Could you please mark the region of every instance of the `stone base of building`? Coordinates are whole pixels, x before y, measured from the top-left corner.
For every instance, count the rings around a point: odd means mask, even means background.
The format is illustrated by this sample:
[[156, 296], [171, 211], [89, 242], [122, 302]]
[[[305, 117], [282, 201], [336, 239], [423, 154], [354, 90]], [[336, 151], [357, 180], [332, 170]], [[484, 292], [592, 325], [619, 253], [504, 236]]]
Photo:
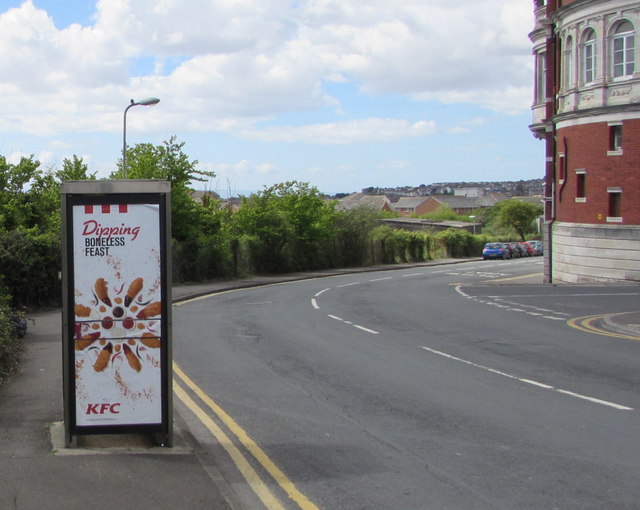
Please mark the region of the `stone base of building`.
[[579, 283], [600, 282], [640, 282], [640, 226], [630, 225], [596, 225], [556, 222], [551, 225], [551, 249], [550, 256], [551, 278], [553, 282]]

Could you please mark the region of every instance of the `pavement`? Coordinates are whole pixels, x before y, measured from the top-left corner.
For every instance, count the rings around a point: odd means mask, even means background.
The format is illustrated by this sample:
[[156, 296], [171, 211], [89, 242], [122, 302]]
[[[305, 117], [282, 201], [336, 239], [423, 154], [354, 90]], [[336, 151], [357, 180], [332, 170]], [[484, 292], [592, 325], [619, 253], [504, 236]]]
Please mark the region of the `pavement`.
[[[217, 471], [215, 458], [194, 440], [174, 402], [174, 444], [172, 448], [155, 447], [147, 437], [136, 435], [81, 436], [72, 448], [64, 448], [61, 318], [59, 309], [31, 314], [21, 371], [0, 388], [0, 508], [9, 510], [78, 509], [174, 509], [191, 508], [195, 509], [238, 510], [242, 508], [233, 490]], [[174, 302], [221, 291], [349, 273], [458, 263], [470, 259], [449, 259], [423, 263], [301, 273], [176, 286], [172, 290]], [[602, 328], [615, 333], [640, 337], [640, 312], [608, 316], [599, 323]], [[527, 278], [513, 279], [508, 284], [542, 284], [541, 274]]]

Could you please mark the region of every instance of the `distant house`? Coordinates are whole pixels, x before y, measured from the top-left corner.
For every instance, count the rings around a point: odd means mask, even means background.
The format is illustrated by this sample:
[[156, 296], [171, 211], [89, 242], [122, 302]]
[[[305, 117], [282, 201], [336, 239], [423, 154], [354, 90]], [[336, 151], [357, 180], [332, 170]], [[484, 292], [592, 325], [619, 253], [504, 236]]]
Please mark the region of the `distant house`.
[[536, 205], [543, 206], [543, 199], [542, 195], [527, 195], [525, 196], [514, 196], [510, 198], [517, 200], [518, 200]]
[[241, 205], [241, 201], [239, 197], [235, 197], [224, 200], [223, 199], [220, 203], [220, 208], [222, 209], [226, 209], [230, 211], [235, 212], [239, 210]]
[[484, 187], [463, 187], [459, 188], [454, 188], [454, 196], [463, 196], [469, 198], [476, 198], [485, 196], [486, 193]]
[[431, 197], [410, 197], [404, 196], [399, 198], [397, 202], [393, 205], [393, 209], [402, 216], [410, 216], [414, 215], [419, 216], [431, 211], [428, 210], [428, 199]]
[[475, 209], [479, 207], [476, 202], [466, 197], [449, 195], [433, 195], [428, 197], [423, 205], [424, 212], [423, 214], [434, 212], [441, 207], [445, 206], [451, 208], [456, 214], [467, 215]]
[[206, 200], [217, 200], [221, 197], [215, 192], [211, 191], [204, 191], [194, 190], [189, 193], [191, 197], [196, 203], [202, 204]]
[[493, 193], [473, 199], [473, 201], [475, 204], [476, 208], [485, 208], [494, 206], [498, 203], [508, 199], [509, 197], [502, 193]]
[[367, 207], [377, 211], [392, 211], [391, 202], [385, 195], [368, 195], [358, 192], [350, 195], [339, 200], [337, 206], [339, 210], [352, 210], [359, 207]]
[[468, 222], [444, 220], [431, 220], [419, 218], [410, 218], [404, 217], [402, 218], [388, 218], [381, 220], [383, 224], [393, 228], [411, 231], [427, 231], [434, 232], [452, 229], [465, 230], [474, 233], [476, 228], [480, 228], [482, 224]]

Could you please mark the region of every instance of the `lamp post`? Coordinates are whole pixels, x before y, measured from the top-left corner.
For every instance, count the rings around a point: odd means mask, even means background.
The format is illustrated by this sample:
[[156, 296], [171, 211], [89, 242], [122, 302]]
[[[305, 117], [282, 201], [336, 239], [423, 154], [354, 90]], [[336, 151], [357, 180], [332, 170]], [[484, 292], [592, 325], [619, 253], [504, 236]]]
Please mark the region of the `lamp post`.
[[476, 216], [475, 215], [471, 215], [468, 217], [472, 220], [473, 226], [472, 224], [473, 230], [473, 235], [477, 234], [476, 233], [476, 227], [475, 220]]
[[123, 139], [122, 162], [122, 169], [123, 179], [126, 179], [126, 146], [127, 148], [126, 139], [126, 119], [128, 110], [133, 107], [138, 105], [145, 106], [152, 106], [158, 104], [160, 100], [154, 97], [150, 97], [152, 98], [147, 98], [140, 101], [135, 101], [131, 98], [130, 104], [126, 107], [124, 111], [123, 128]]

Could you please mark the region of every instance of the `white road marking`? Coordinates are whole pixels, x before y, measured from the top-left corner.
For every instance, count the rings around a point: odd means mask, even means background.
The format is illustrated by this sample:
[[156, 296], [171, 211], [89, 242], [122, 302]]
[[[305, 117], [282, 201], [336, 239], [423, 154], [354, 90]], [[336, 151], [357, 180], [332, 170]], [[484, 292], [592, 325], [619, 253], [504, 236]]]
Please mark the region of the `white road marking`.
[[[536, 294], [514, 295], [509, 295], [509, 298], [520, 297], [577, 297], [610, 296], [638, 295], [640, 295], [640, 293], [636, 292], [624, 292], [622, 293], [583, 293], [561, 294], [563, 295], [555, 294]], [[487, 296], [494, 298], [499, 298], [502, 296]]]
[[387, 280], [391, 280], [393, 278], [391, 277], [382, 277], [380, 278], [370, 279], [369, 282], [375, 282]]
[[347, 287], [360, 284], [360, 282], [353, 282], [349, 283], [343, 284], [337, 286], [337, 288], [340, 288]]
[[349, 325], [366, 332], [373, 334], [379, 334], [379, 332], [354, 323], [350, 321], [348, 321], [337, 316], [330, 314], [326, 315], [333, 319], [341, 322], [347, 325]]
[[520, 379], [520, 381], [526, 383], [540, 387], [546, 389], [553, 389], [553, 386], [552, 386], [538, 382], [533, 380], [525, 379]]
[[317, 292], [314, 296], [314, 297], [318, 297], [324, 293], [330, 290], [330, 288], [326, 288]]
[[499, 375], [541, 388], [554, 391], [562, 394], [619, 410], [632, 411], [633, 408], [607, 401], [564, 390], [536, 381], [519, 377], [457, 357], [425, 346], [421, 346], [422, 349], [445, 358], [462, 363]]
[[319, 310], [320, 308], [315, 298], [312, 298], [311, 302], [314, 309]]
[[[479, 303], [504, 309], [507, 311], [522, 312], [526, 313], [532, 316], [554, 320], [558, 320], [565, 321], [566, 319], [562, 317], [547, 315], [538, 312], [546, 312], [550, 314], [561, 315], [567, 317], [570, 315], [568, 314], [534, 306], [505, 300], [503, 296], [491, 295], [485, 297], [491, 299], [489, 300], [480, 298], [467, 293], [461, 288], [465, 285], [462, 283], [457, 283], [455, 287], [456, 292], [465, 298], [473, 300]], [[538, 297], [535, 295], [522, 295], [518, 297]], [[536, 310], [537, 312], [528, 311], [530, 310]], [[519, 296], [509, 296], [510, 298]]]
[[612, 407], [619, 410], [633, 410], [632, 408], [595, 398], [586, 396], [572, 392], [560, 389], [556, 389], [557, 392], [564, 394], [577, 398], [586, 400], [594, 403]]
[[354, 328], [355, 327], [366, 332], [373, 334], [379, 334], [379, 332], [364, 327], [356, 324], [354, 324]]

